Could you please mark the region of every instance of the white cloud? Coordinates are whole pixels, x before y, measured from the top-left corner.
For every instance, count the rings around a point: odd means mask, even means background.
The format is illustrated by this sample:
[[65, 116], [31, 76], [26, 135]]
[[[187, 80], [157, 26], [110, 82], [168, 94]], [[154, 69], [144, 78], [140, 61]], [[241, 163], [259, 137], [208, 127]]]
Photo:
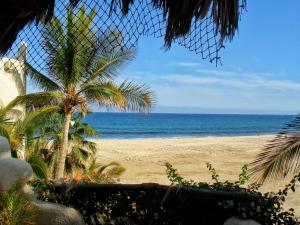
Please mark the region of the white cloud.
[[199, 67], [200, 65], [199, 63], [191, 62], [172, 62], [174, 63], [170, 63], [169, 65], [174, 66], [178, 66], [192, 68]]
[[[203, 85], [201, 84], [210, 85], [219, 85], [236, 88], [243, 89], [265, 88], [269, 90], [292, 91], [300, 91], [300, 83], [295, 81], [289, 80], [280, 80], [272, 79], [259, 75], [246, 73], [244, 74], [235, 74], [232, 72], [224, 72], [223, 75], [220, 71], [218, 75], [214, 74], [202, 76], [200, 75], [170, 74], [172, 75], [162, 76], [166, 80], [171, 81], [183, 84], [194, 85]], [[230, 76], [226, 76], [226, 74], [231, 74]]]
[[164, 106], [187, 108], [190, 107], [196, 107], [203, 109], [221, 109], [216, 111], [221, 114], [223, 109], [227, 112], [246, 112], [269, 113], [291, 113], [300, 112], [300, 104], [297, 103], [300, 96], [300, 82], [289, 80], [285, 80], [276, 78], [281, 76], [277, 74], [272, 74], [264, 72], [251, 72], [240, 69], [234, 69], [228, 70], [200, 68], [200, 66], [193, 66], [188, 69], [179, 69], [174, 74], [174, 69], [169, 72], [154, 73], [141, 71], [130, 73], [129, 79], [134, 77], [135, 81], [145, 83], [155, 91], [158, 101], [157, 105]]

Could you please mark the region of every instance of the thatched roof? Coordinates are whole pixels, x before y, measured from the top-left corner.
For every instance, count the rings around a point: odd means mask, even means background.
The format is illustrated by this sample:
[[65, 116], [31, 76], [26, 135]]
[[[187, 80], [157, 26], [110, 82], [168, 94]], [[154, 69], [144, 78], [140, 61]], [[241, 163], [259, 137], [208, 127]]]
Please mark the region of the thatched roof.
[[[186, 34], [190, 31], [192, 22], [194, 18], [200, 20], [204, 18], [207, 14], [213, 18], [215, 25], [215, 30], [220, 36], [222, 41], [226, 38], [232, 39], [238, 27], [239, 16], [241, 8], [240, 3], [245, 1], [243, 0], [159, 0], [152, 0], [152, 4], [154, 8], [161, 9], [164, 13], [167, 23], [167, 27], [165, 35], [165, 44], [169, 47], [173, 40]], [[10, 0], [6, 5], [2, 3], [0, 10], [0, 54], [6, 52], [11, 46], [16, 39], [19, 32], [30, 22], [38, 22], [45, 18], [45, 22], [49, 21], [53, 14], [55, 4], [55, 0]], [[134, 0], [111, 0], [113, 7], [121, 7], [123, 14], [126, 15]], [[69, 0], [72, 5], [76, 5], [80, 0]]]
[[15, 0], [11, 0], [6, 3], [1, 2], [0, 13], [0, 53], [4, 53], [12, 45], [16, 38], [20, 30], [21, 30], [29, 23], [35, 21], [39, 21], [45, 16], [47, 22], [52, 16], [54, 10], [55, 0], [21, 0], [23, 1]]

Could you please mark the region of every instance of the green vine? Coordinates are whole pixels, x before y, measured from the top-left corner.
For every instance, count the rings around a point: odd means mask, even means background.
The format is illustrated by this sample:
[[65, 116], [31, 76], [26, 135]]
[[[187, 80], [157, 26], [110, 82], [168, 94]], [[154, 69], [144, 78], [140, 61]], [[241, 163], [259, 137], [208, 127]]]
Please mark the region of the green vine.
[[188, 187], [231, 192], [244, 192], [257, 195], [259, 201], [255, 202], [242, 202], [230, 200], [226, 200], [222, 202], [218, 202], [218, 205], [226, 210], [233, 210], [239, 217], [246, 219], [250, 218], [267, 225], [276, 224], [294, 225], [299, 223], [295, 215], [294, 209], [284, 210], [283, 205], [290, 191], [295, 192], [297, 182], [300, 182], [300, 174], [295, 176], [285, 187], [285, 188], [277, 193], [267, 192], [269, 193], [262, 193], [258, 190], [261, 185], [255, 184], [251, 184], [246, 187], [243, 186], [249, 182], [250, 176], [249, 178], [247, 165], [244, 165], [237, 181], [231, 182], [227, 180], [223, 182], [219, 182], [219, 176], [211, 164], [207, 163], [206, 165], [211, 175], [212, 183], [200, 182], [196, 182], [192, 180], [187, 180], [180, 176], [177, 170], [170, 163], [166, 163], [166, 173], [168, 178], [172, 185], [183, 187]]

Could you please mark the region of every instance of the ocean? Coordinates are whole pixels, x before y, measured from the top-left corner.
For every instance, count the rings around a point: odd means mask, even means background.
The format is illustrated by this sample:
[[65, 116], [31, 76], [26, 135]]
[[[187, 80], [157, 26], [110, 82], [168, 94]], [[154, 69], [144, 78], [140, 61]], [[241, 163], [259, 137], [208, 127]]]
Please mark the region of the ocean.
[[86, 122], [97, 130], [100, 138], [109, 139], [153, 138], [184, 137], [224, 136], [262, 135], [267, 134], [274, 134], [279, 131], [295, 117], [291, 115], [246, 115], [224, 114], [180, 114], [158, 113], [145, 114], [133, 113], [108, 113], [96, 112], [88, 115], [84, 118], [84, 122]]

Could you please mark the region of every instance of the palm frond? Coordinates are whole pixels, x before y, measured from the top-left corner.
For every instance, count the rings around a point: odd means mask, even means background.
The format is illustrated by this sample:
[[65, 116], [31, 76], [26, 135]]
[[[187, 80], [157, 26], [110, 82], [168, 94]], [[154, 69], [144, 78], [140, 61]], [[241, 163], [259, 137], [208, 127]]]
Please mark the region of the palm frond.
[[48, 116], [55, 112], [56, 112], [61, 110], [61, 107], [57, 106], [47, 106], [38, 109], [34, 111], [28, 112], [24, 118], [17, 121], [16, 122], [14, 126], [14, 133], [22, 135], [32, 131], [32, 129], [35, 129], [36, 124], [41, 120], [46, 120]]
[[63, 88], [69, 83], [71, 79], [74, 59], [75, 49], [76, 44], [75, 42], [76, 38], [74, 32], [74, 25], [72, 7], [69, 7], [67, 11], [67, 20], [65, 26], [57, 17], [53, 17], [51, 21], [43, 30], [43, 46], [46, 51], [47, 57], [47, 70], [49, 77], [53, 78], [55, 81], [60, 83]]
[[92, 54], [89, 60], [92, 62], [86, 70], [86, 74], [85, 75], [86, 79], [84, 82], [85, 84], [95, 80], [103, 82], [110, 80], [117, 76], [118, 70], [125, 64], [135, 58], [136, 53], [135, 49], [119, 49], [116, 44], [116, 47], [107, 41], [111, 40], [115, 40], [119, 39], [114, 36], [120, 32], [111, 32], [106, 34], [102, 37], [98, 37], [97, 41], [93, 47], [95, 51], [93, 56]]
[[10, 138], [11, 124], [12, 124], [9, 119], [5, 119], [4, 116], [0, 116], [0, 136], [7, 138], [9, 141], [10, 139]]
[[6, 113], [14, 107], [18, 105], [22, 105], [25, 104], [33, 106], [53, 105], [58, 105], [62, 102], [63, 98], [63, 97], [62, 93], [58, 92], [34, 92], [36, 93], [31, 93], [24, 95], [18, 96], [13, 100], [5, 107], [1, 110], [1, 113], [5, 114]]
[[121, 176], [126, 170], [126, 168], [120, 165], [119, 166], [115, 166], [111, 168], [106, 171], [105, 170], [105, 174], [108, 178], [109, 177], [113, 178]]
[[10, 135], [9, 131], [6, 127], [2, 126], [0, 126], [0, 136], [4, 137], [8, 139], [9, 142], [10, 140]]
[[72, 71], [72, 78], [69, 82], [75, 84], [82, 80], [82, 77], [86, 71], [87, 65], [89, 64], [91, 52], [93, 52], [93, 46], [96, 41], [96, 36], [92, 29], [91, 25], [92, 25], [94, 18], [96, 14], [96, 8], [93, 8], [88, 14], [84, 5], [82, 5], [80, 9], [76, 15], [72, 17], [72, 21], [73, 27], [72, 33], [67, 33], [73, 36], [74, 43], [71, 47], [73, 46], [74, 50], [74, 55]]
[[26, 63], [26, 75], [30, 77], [30, 78], [34, 83], [37, 86], [47, 91], [55, 91], [60, 89], [60, 87], [57, 83], [53, 81], [49, 78], [38, 71], [28, 63]]
[[73, 136], [80, 137], [95, 137], [97, 136], [97, 132], [96, 129], [95, 129], [86, 123], [85, 123], [81, 121], [82, 117], [79, 113], [78, 115], [73, 118], [74, 124], [74, 126], [73, 124], [70, 130], [70, 132]]
[[98, 82], [92, 82], [94, 83], [90, 83], [83, 86], [81, 92], [83, 92], [87, 100], [96, 102], [102, 105], [110, 106], [114, 106], [119, 108], [124, 109], [125, 105], [125, 98], [118, 87], [114, 84], [111, 82], [100, 83]]
[[126, 169], [117, 162], [112, 162], [105, 165], [100, 165], [102, 166], [98, 167], [97, 174], [105, 175], [106, 176], [112, 178], [117, 177], [121, 175], [125, 172]]
[[44, 179], [47, 180], [49, 176], [49, 172], [48, 167], [46, 163], [43, 158], [39, 155], [32, 153], [34, 154], [27, 155], [26, 161], [30, 164], [33, 170], [35, 176], [40, 179]]
[[298, 115], [293, 121], [284, 128], [282, 132], [278, 133], [274, 139], [259, 153], [255, 160], [250, 165], [250, 169], [249, 171], [254, 180], [260, 183], [267, 181], [274, 181], [277, 179], [282, 179], [291, 174], [296, 174], [300, 172], [300, 115]]
[[119, 87], [119, 89], [124, 96], [125, 96], [126, 102], [125, 108], [130, 111], [149, 112], [153, 107], [155, 103], [155, 101], [153, 97], [154, 95], [151, 90], [144, 85], [138, 84], [136, 84], [133, 82], [124, 81]]
[[114, 161], [109, 163], [108, 164], [102, 165], [98, 168], [98, 172], [102, 173], [107, 169], [110, 167], [120, 166], [120, 163]]

